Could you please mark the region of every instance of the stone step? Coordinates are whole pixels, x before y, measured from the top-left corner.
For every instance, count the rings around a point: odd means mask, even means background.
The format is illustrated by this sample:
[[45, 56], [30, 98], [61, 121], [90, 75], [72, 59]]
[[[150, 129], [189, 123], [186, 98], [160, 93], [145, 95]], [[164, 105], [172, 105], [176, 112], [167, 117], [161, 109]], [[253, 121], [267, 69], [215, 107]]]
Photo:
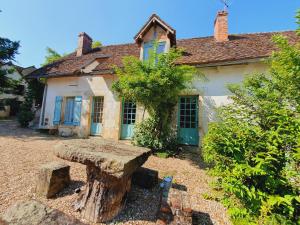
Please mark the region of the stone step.
[[39, 169], [37, 178], [36, 179], [36, 193], [37, 195], [42, 197], [49, 198], [53, 197], [60, 191], [70, 183], [70, 166], [64, 163], [58, 162], [51, 162], [41, 166]]

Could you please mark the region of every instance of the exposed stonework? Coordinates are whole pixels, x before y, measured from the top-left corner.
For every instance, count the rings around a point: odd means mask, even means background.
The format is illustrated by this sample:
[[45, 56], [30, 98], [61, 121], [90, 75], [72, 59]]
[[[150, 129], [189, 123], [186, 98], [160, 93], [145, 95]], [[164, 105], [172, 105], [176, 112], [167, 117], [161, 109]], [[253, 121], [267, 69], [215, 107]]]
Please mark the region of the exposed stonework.
[[81, 211], [82, 216], [86, 219], [92, 222], [105, 222], [114, 218], [123, 208], [126, 202], [127, 196], [131, 186], [131, 179], [132, 173], [144, 163], [148, 158], [151, 152], [149, 149], [131, 146], [117, 143], [99, 138], [91, 138], [89, 139], [78, 139], [66, 140], [56, 146], [55, 153], [58, 157], [75, 162], [78, 162], [86, 165], [87, 177], [87, 183], [84, 191], [80, 195], [78, 200], [75, 204], [75, 209]]
[[157, 171], [142, 167], [140, 167], [133, 173], [132, 178], [132, 183], [135, 185], [137, 185], [143, 188], [149, 189], [154, 187], [158, 182], [158, 171]]
[[6, 212], [3, 217], [3, 221], [0, 220], [0, 224], [2, 224], [1, 222], [6, 225], [72, 225], [85, 225], [80, 221], [70, 217], [59, 211], [48, 207], [37, 201], [33, 200], [28, 200], [30, 201], [20, 202], [8, 208]]
[[43, 197], [49, 198], [53, 197], [61, 190], [70, 183], [70, 166], [66, 164], [59, 162], [51, 162], [41, 166], [38, 172], [36, 187], [36, 194]]

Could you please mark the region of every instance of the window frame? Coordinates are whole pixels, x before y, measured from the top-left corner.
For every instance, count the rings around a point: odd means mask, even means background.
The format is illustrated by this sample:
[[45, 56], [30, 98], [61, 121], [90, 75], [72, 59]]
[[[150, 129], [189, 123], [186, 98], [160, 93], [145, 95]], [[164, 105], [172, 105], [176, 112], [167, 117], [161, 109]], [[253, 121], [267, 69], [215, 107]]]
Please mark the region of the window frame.
[[[153, 50], [154, 45], [154, 41], [147, 41], [149, 42], [144, 42], [143, 45], [143, 56], [142, 54], [143, 58], [142, 56], [143, 61], [144, 61], [148, 60], [150, 55], [149, 52], [151, 49]], [[159, 47], [159, 45], [164, 44], [164, 47], [162, 52], [158, 53], [159, 54], [165, 53], [166, 52], [166, 48], [167, 42], [165, 41], [161, 41], [157, 42], [158, 45], [157, 50]], [[147, 47], [148, 51], [148, 52], [144, 50], [147, 49], [144, 47]], [[145, 58], [145, 57], [147, 53], [147, 58]]]

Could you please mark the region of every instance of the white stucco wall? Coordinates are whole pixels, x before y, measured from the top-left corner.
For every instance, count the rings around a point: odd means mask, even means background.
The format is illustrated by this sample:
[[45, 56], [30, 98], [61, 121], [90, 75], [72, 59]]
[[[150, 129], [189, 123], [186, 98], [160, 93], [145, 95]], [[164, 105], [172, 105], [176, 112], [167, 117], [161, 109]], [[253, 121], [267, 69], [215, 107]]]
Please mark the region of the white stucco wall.
[[261, 62], [256, 62], [258, 63], [253, 63], [237, 65], [219, 66], [214, 67], [200, 68], [200, 71], [204, 73], [205, 77], [205, 81], [199, 80], [199, 79], [193, 82], [193, 87], [199, 94], [199, 128], [200, 138], [207, 131], [209, 122], [210, 122], [216, 119], [216, 108], [223, 105], [230, 103], [230, 96], [231, 94], [227, 87], [228, 84], [237, 83], [241, 83], [244, 78], [248, 75], [257, 72], [267, 72], [267, 65]]
[[[119, 127], [119, 121], [120, 103], [114, 94], [112, 93], [111, 88], [113, 78], [110, 74], [106, 76], [89, 76], [71, 77], [51, 78], [46, 81], [48, 86], [47, 91], [45, 108], [44, 115], [44, 122], [47, 117], [49, 122], [44, 128], [53, 128], [57, 127], [53, 125], [53, 120], [55, 104], [55, 96], [61, 96], [65, 97], [70, 96], [82, 96], [82, 100], [81, 121], [80, 127], [73, 127], [78, 134], [83, 137], [89, 135], [90, 119], [90, 113], [92, 96], [104, 96], [103, 126], [103, 134], [108, 138], [116, 138]], [[67, 127], [62, 125], [59, 127]]]

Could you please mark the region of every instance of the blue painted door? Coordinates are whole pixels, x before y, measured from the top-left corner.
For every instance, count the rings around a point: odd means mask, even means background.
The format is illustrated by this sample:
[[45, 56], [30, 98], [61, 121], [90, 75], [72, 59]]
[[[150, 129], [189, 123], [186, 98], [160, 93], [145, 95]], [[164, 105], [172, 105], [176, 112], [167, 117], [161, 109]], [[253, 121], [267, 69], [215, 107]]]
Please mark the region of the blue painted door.
[[104, 97], [102, 96], [96, 96], [98, 97], [93, 97], [92, 107], [91, 120], [91, 135], [101, 135], [102, 129], [103, 111]]
[[183, 96], [179, 98], [178, 120], [178, 135], [179, 141], [181, 144], [190, 145], [198, 145], [199, 141], [198, 126], [198, 96]]
[[122, 114], [122, 118], [121, 135], [121, 139], [131, 139], [133, 135], [134, 131], [134, 127], [136, 119], [136, 105], [134, 102], [130, 101], [123, 101]]

